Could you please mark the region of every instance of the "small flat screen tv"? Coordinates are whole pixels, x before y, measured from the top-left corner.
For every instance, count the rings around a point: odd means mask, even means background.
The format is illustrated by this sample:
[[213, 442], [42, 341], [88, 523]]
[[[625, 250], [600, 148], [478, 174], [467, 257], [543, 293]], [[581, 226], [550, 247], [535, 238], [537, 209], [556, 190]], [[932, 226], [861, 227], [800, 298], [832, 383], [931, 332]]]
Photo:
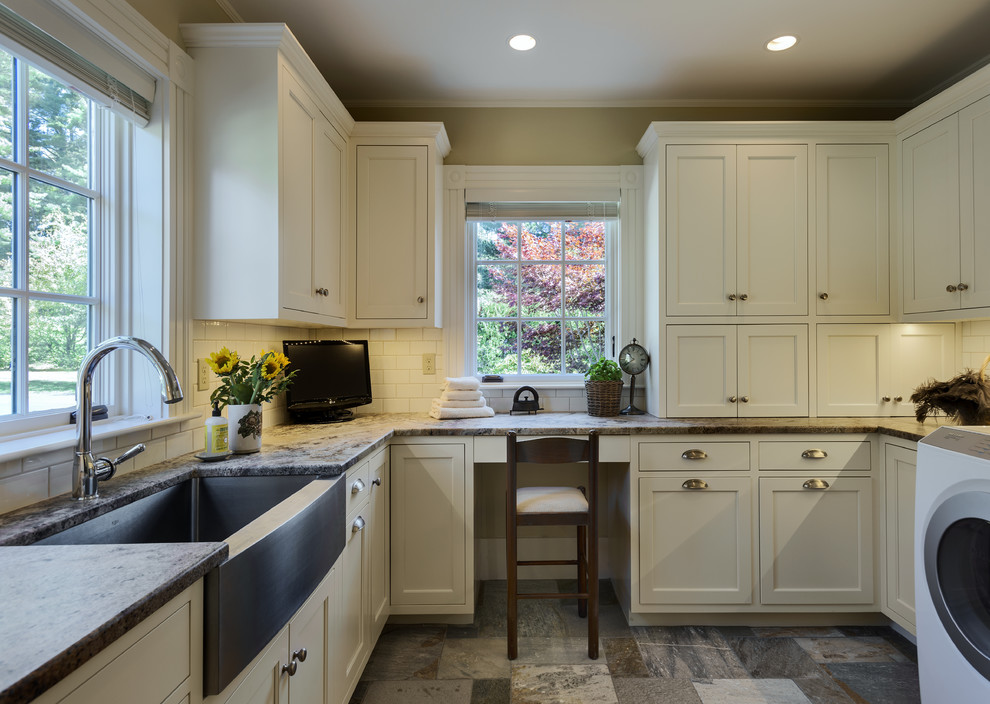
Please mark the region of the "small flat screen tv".
[[368, 347], [367, 340], [283, 340], [283, 351], [290, 361], [289, 371], [294, 370], [299, 371], [287, 391], [287, 404], [290, 415], [296, 422], [316, 423], [323, 422], [342, 422], [353, 418], [351, 408], [371, 403], [372, 399]]

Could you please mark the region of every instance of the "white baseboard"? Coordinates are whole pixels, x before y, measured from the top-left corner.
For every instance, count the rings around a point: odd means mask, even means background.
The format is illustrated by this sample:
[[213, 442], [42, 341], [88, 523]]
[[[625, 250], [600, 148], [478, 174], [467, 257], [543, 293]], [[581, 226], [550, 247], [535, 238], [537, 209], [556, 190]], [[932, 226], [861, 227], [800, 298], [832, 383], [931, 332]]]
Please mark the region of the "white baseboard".
[[[505, 539], [480, 539], [475, 540], [475, 564], [476, 578], [480, 580], [505, 580], [506, 575]], [[556, 559], [574, 559], [576, 555], [576, 538], [518, 538], [519, 560]], [[576, 568], [572, 566], [559, 566], [548, 565], [520, 567], [518, 574], [520, 579], [567, 579], [576, 577]], [[609, 566], [608, 541], [607, 537], [599, 537], [599, 579], [611, 579]]]

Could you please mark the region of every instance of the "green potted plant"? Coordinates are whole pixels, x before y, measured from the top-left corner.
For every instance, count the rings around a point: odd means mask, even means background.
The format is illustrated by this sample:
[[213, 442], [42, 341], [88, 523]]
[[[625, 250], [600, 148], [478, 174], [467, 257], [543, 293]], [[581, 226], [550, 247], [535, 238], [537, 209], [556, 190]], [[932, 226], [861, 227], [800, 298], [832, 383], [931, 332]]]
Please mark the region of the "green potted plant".
[[591, 365], [585, 374], [586, 378], [585, 385], [589, 415], [605, 417], [618, 415], [623, 384], [621, 370], [616, 362], [603, 356]]

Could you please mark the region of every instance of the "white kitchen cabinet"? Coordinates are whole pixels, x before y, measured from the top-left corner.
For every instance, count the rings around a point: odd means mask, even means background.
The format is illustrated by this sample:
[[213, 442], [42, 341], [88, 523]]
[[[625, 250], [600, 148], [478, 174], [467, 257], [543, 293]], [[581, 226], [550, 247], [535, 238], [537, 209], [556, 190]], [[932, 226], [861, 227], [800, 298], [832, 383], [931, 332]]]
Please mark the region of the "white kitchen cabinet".
[[406, 444], [392, 444], [390, 462], [391, 490], [391, 610], [393, 614], [452, 614], [473, 612], [474, 536], [474, 516], [473, 461], [468, 443], [445, 437], [443, 442], [410, 442]]
[[874, 600], [873, 577], [873, 540], [872, 479], [868, 477], [801, 475], [794, 477], [759, 477], [760, 528], [760, 601], [764, 604], [872, 604]]
[[389, 500], [390, 483], [389, 474], [389, 452], [387, 448], [383, 448], [370, 459], [371, 493], [369, 501], [370, 520], [369, 525], [371, 539], [370, 586], [371, 640], [376, 641], [384, 627], [390, 612], [389, 575], [390, 552], [389, 543], [390, 539]]
[[450, 148], [443, 125], [439, 123], [357, 123], [351, 139], [354, 167], [354, 250], [355, 264], [353, 284], [354, 306], [352, 321], [356, 327], [424, 327], [441, 325], [440, 281], [442, 276], [442, 161]]
[[202, 677], [203, 600], [202, 580], [200, 579], [34, 701], [38, 704], [103, 704], [107, 702], [127, 702], [131, 704], [159, 704], [187, 699], [201, 701]]
[[287, 662], [289, 634], [288, 628], [284, 628], [258, 658], [223, 692], [218, 695], [206, 698], [203, 704], [283, 704], [289, 701], [289, 678], [282, 668]]
[[[368, 476], [369, 461], [365, 461], [356, 467], [348, 470], [347, 477], [351, 494], [361, 496], [354, 506], [349, 506], [345, 527], [345, 544], [340, 562], [340, 610], [334, 647], [336, 670], [333, 678], [341, 684], [341, 694], [348, 698], [355, 688], [372, 649], [371, 626], [371, 600], [370, 577], [372, 541], [369, 525], [370, 512], [370, 493], [365, 482], [361, 482], [362, 488], [356, 492], [356, 476]], [[345, 697], [337, 702], [346, 702]]]
[[806, 325], [667, 325], [667, 416], [672, 417], [760, 417], [808, 415], [808, 329]]
[[348, 269], [345, 249], [347, 165], [346, 136], [353, 122], [285, 25], [184, 25], [183, 35], [196, 63], [196, 190], [194, 264], [196, 291], [193, 307], [194, 318], [277, 322], [298, 325], [341, 325], [345, 324]]
[[808, 170], [806, 145], [668, 145], [666, 153], [666, 230], [667, 314], [671, 316], [748, 315], [807, 315], [807, 246]]
[[990, 278], [986, 273], [990, 264], [990, 206], [986, 198], [990, 182], [990, 100], [988, 96], [904, 139], [902, 144], [903, 284], [905, 313], [913, 313], [990, 307]]
[[948, 379], [953, 375], [955, 366], [955, 340], [954, 324], [820, 324], [817, 331], [818, 415], [823, 416], [909, 416], [914, 414], [914, 406], [909, 399], [916, 387], [932, 378]]
[[887, 315], [889, 311], [889, 201], [888, 146], [884, 144], [823, 144], [816, 147], [817, 295], [816, 305], [818, 315]]
[[885, 518], [884, 558], [885, 562], [885, 588], [881, 606], [884, 613], [913, 634], [916, 629], [914, 567], [915, 492], [917, 456], [916, 450], [888, 442], [884, 442], [885, 488], [884, 514]]
[[639, 596], [642, 604], [748, 604], [752, 602], [752, 499], [750, 476], [726, 476], [710, 469], [717, 464], [705, 466], [692, 475], [680, 472], [660, 477], [654, 476], [639, 479]]

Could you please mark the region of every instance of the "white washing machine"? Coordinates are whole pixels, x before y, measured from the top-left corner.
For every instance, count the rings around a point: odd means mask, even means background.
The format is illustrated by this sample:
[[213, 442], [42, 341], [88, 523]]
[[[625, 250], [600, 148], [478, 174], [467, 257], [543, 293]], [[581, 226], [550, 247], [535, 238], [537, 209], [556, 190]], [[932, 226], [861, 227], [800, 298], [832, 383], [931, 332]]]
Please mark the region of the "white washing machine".
[[920, 688], [923, 704], [961, 704], [990, 702], [990, 426], [942, 426], [919, 442], [916, 491], [915, 572], [917, 631]]

